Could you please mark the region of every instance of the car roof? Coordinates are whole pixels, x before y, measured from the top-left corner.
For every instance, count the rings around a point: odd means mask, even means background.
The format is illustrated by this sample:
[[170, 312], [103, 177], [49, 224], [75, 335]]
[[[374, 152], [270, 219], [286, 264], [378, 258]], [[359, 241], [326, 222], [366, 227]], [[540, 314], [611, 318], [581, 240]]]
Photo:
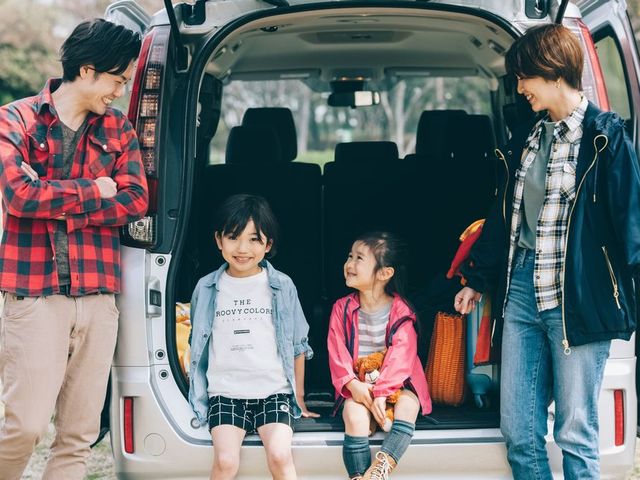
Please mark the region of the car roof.
[[[468, 8], [495, 15], [512, 24], [518, 29], [523, 31], [531, 24], [552, 21], [559, 7], [554, 2], [550, 2], [549, 11], [544, 13], [536, 9], [536, 3], [529, 0], [408, 0], [347, 0], [343, 1], [329, 0], [235, 0], [231, 2], [225, 0], [205, 0], [201, 5], [204, 9], [204, 23], [193, 22], [181, 18], [181, 9], [175, 9], [180, 26], [181, 33], [188, 35], [197, 35], [209, 32], [214, 28], [219, 28], [244, 15], [263, 10], [286, 10], [290, 7], [298, 7], [309, 8], [315, 5], [321, 8], [347, 6], [366, 6], [372, 8], [380, 6], [406, 5], [417, 4], [428, 6], [448, 6]], [[161, 9], [153, 16], [152, 25], [165, 25], [169, 23], [168, 15], [165, 9]], [[567, 16], [580, 17], [580, 11], [573, 3], [569, 3], [566, 12]], [[578, 0], [578, 3], [587, 5], [600, 3], [604, 0]]]

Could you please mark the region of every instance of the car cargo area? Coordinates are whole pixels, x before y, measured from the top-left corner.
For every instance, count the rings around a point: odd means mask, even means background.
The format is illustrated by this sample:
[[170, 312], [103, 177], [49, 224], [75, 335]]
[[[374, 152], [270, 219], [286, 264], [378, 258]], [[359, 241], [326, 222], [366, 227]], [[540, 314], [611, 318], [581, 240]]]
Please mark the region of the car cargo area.
[[[369, 8], [365, 10], [355, 8], [336, 11], [299, 13], [256, 21], [238, 28], [214, 48], [205, 74], [222, 83], [221, 113], [211, 147], [199, 149], [188, 233], [177, 273], [175, 299], [187, 303], [198, 279], [218, 267], [222, 261], [214, 240], [211, 215], [225, 198], [236, 193], [260, 194], [269, 201], [281, 226], [280, 243], [271, 263], [294, 280], [310, 329], [310, 342], [316, 356], [306, 364], [306, 405], [323, 416], [318, 419], [300, 419], [296, 431], [343, 431], [341, 416], [331, 417], [334, 401], [328, 366], [326, 340], [332, 302], [348, 293], [341, 270], [354, 237], [369, 230], [384, 230], [396, 233], [407, 243], [409, 298], [419, 314], [419, 355], [425, 364], [436, 311], [452, 311], [453, 297], [460, 287], [459, 276], [450, 281], [445, 277], [460, 242], [458, 237], [470, 224], [485, 217], [494, 199], [504, 168], [494, 151], [506, 134], [505, 120], [516, 114], [514, 94], [504, 82], [503, 55], [512, 40], [508, 33], [487, 19], [461, 12]], [[401, 127], [378, 128], [382, 121], [362, 112], [347, 135], [337, 134], [339, 125], [323, 127], [334, 140], [321, 162], [310, 160], [299, 140], [300, 131], [316, 127], [300, 124], [300, 107], [304, 102], [289, 85], [293, 78], [307, 86], [310, 95], [335, 92], [348, 81], [358, 81], [363, 89], [381, 92], [389, 100], [399, 86], [415, 89], [417, 79], [430, 79], [446, 87], [439, 101], [417, 105], [406, 103], [404, 109], [417, 108], [413, 116], [406, 114], [410, 140], [396, 134]], [[479, 402], [470, 391], [462, 407], [435, 405], [432, 414], [418, 419], [419, 430], [486, 428], [498, 426], [498, 366], [483, 367], [495, 387]], [[233, 115], [225, 115], [225, 96], [231, 91], [246, 100]], [[484, 99], [476, 104], [469, 101], [459, 80], [467, 78]], [[264, 92], [249, 94], [253, 85], [281, 84], [284, 97]], [[324, 110], [317, 105], [305, 121], [314, 122]], [[348, 125], [354, 109], [344, 106], [342, 110]], [[451, 97], [446, 88], [450, 81], [459, 85]], [[383, 104], [366, 107], [368, 113], [387, 106]]]

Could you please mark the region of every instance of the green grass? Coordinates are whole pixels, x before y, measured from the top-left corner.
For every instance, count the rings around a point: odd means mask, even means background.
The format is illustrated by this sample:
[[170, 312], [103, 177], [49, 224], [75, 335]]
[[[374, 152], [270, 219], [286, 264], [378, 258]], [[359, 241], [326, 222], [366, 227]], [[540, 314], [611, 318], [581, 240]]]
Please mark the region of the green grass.
[[325, 150], [323, 151], [309, 151], [299, 154], [295, 162], [310, 163], [317, 164], [323, 169], [325, 163], [330, 162], [334, 160], [334, 150]]

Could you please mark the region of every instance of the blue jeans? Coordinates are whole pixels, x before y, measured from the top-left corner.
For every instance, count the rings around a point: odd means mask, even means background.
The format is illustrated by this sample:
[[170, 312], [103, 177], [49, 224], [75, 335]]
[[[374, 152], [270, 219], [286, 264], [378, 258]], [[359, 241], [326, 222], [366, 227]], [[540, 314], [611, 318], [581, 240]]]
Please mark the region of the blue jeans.
[[581, 346], [572, 346], [570, 355], [566, 355], [562, 344], [563, 334], [561, 306], [539, 312], [536, 306], [533, 281], [535, 253], [531, 250], [519, 249], [515, 256], [505, 313], [502, 348], [501, 399], [501, 429], [506, 441], [508, 458], [515, 479], [552, 479], [544, 438], [547, 433], [548, 405], [555, 400], [554, 440], [563, 453], [564, 479], [599, 479], [598, 423], [598, 400], [605, 364], [609, 353], [610, 341], [600, 341]]

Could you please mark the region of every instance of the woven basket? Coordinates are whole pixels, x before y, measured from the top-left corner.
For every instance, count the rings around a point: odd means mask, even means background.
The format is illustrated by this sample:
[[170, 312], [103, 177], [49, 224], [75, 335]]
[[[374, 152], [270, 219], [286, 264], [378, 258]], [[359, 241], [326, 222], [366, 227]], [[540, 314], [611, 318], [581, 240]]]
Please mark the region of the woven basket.
[[464, 402], [465, 386], [465, 320], [463, 316], [437, 312], [425, 372], [431, 396], [433, 402], [438, 404], [458, 406]]

